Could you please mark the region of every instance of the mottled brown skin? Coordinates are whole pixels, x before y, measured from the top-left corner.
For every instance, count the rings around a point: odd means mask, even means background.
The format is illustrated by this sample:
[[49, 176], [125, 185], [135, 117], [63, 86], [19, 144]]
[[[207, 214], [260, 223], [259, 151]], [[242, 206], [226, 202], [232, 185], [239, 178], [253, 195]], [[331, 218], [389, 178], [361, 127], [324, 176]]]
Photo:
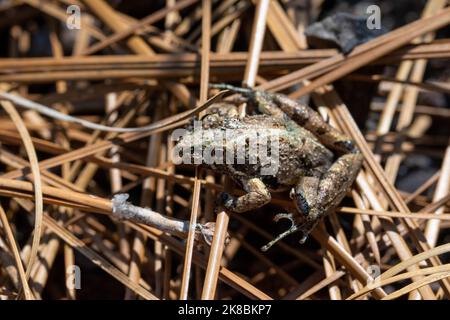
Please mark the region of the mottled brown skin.
[[266, 129], [274, 128], [279, 129], [279, 170], [273, 175], [260, 175], [261, 164], [223, 164], [205, 165], [209, 168], [225, 174], [241, 185], [247, 193], [239, 198], [224, 192], [219, 199], [227, 209], [236, 212], [244, 212], [258, 208], [270, 202], [272, 192], [282, 191], [291, 189], [290, 195], [301, 215], [279, 214], [274, 219], [286, 218], [291, 220], [293, 226], [261, 249], [265, 250], [284, 237], [298, 230], [302, 231], [303, 235], [301, 242], [303, 243], [320, 219], [339, 204], [354, 181], [362, 163], [362, 156], [352, 140], [347, 136], [332, 127], [316, 112], [308, 106], [300, 104], [284, 95], [233, 87], [228, 85], [213, 85], [220, 89], [228, 89], [241, 94], [248, 100], [261, 115], [248, 115], [239, 120], [236, 106], [225, 103], [213, 105], [203, 119], [202, 125], [205, 130], [216, 130], [235, 129], [232, 137], [222, 149], [234, 148], [233, 139], [238, 139], [241, 130]]

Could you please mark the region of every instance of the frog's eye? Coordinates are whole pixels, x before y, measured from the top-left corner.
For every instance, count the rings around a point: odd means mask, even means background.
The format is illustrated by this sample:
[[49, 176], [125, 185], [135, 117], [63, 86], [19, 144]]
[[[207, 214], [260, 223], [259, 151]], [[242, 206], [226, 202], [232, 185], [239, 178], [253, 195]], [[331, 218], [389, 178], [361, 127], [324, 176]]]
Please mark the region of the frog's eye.
[[221, 118], [220, 117], [219, 115], [215, 114], [207, 114], [200, 119], [202, 123], [203, 128], [210, 128], [215, 126], [220, 123]]
[[206, 114], [200, 118], [200, 121], [209, 121], [213, 122], [217, 121], [219, 117], [218, 118], [217, 114], [213, 113], [208, 113]]
[[211, 115], [209, 114], [205, 114], [201, 117], [200, 118], [199, 120], [202, 121], [209, 116]]

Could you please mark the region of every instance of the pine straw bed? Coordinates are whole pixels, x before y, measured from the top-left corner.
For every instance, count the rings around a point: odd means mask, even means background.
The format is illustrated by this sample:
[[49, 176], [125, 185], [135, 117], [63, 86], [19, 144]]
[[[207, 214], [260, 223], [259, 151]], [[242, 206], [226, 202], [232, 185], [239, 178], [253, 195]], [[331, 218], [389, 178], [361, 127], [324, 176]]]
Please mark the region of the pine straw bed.
[[[305, 21], [293, 18], [281, 1], [167, 1], [167, 7], [151, 8], [151, 14], [139, 20], [112, 7], [104, 0], [72, 1], [82, 9], [82, 28], [68, 41], [65, 26], [67, 1], [10, 1], [0, 7], [0, 29], [9, 31], [9, 57], [0, 59], [0, 88], [83, 119], [115, 127], [138, 127], [162, 121], [159, 129], [138, 133], [113, 133], [87, 129], [77, 124], [53, 120], [2, 99], [0, 103], [4, 111], [0, 118], [0, 160], [2, 167], [0, 178], [0, 298], [5, 299], [213, 299], [447, 299], [450, 294], [450, 266], [444, 255], [448, 252], [450, 153], [447, 127], [444, 136], [426, 136], [427, 128], [450, 119], [449, 109], [418, 105], [417, 96], [424, 91], [448, 94], [450, 88], [443, 83], [427, 81], [425, 73], [427, 62], [433, 59], [449, 59], [450, 39], [434, 40], [434, 32], [450, 24], [450, 8], [445, 8], [445, 1], [429, 0], [422, 13], [422, 18], [357, 47], [346, 56], [333, 49], [308, 49], [303, 31]], [[352, 137], [364, 155], [364, 165], [351, 191], [343, 202], [314, 232], [305, 245], [299, 245], [296, 236], [288, 237], [265, 254], [258, 249], [284, 228], [271, 220], [289, 202], [288, 195], [275, 196], [270, 205], [251, 213], [240, 215], [220, 210], [215, 216], [215, 196], [222, 190], [241, 192], [229, 180], [217, 174], [187, 166], [175, 166], [168, 160], [174, 145], [169, 133], [187, 121], [174, 121], [180, 113], [202, 105], [212, 96], [207, 84], [215, 82], [245, 84], [263, 90], [286, 93], [292, 98], [310, 97], [310, 101], [330, 123]], [[211, 246], [197, 246], [193, 231], [170, 235], [155, 227], [114, 219], [111, 198], [118, 193], [129, 193], [132, 203], [191, 223], [216, 221], [215, 236]], [[378, 89], [368, 112], [377, 119], [374, 130], [354, 122], [354, 111], [344, 103], [332, 83], [343, 79], [374, 83]], [[397, 180], [402, 164], [410, 154], [426, 154], [440, 163], [440, 169], [411, 193], [397, 189]], [[31, 32], [26, 20], [45, 24], [49, 57], [29, 58], [34, 48], [29, 39]], [[365, 66], [394, 66], [397, 73], [393, 77], [359, 72]], [[79, 267], [82, 288], [73, 287], [73, 267]], [[232, 236], [228, 245], [224, 246], [226, 232]]]

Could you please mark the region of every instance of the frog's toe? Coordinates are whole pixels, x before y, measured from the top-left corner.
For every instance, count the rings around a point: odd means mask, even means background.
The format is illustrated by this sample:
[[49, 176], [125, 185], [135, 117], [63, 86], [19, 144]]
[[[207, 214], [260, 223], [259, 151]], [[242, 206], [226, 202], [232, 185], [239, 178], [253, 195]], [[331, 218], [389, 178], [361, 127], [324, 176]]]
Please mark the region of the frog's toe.
[[292, 213], [279, 213], [274, 217], [274, 221], [277, 222], [281, 219], [288, 219], [291, 223], [291, 225], [294, 225], [295, 223], [295, 221]]
[[302, 233], [302, 236], [300, 240], [299, 241], [300, 244], [304, 244], [308, 238], [310, 234], [314, 229], [320, 220], [321, 219], [315, 219], [310, 221], [309, 221], [300, 226], [299, 229]]
[[306, 241], [309, 235], [309, 234], [304, 233], [299, 241], [300, 244], [304, 244]]

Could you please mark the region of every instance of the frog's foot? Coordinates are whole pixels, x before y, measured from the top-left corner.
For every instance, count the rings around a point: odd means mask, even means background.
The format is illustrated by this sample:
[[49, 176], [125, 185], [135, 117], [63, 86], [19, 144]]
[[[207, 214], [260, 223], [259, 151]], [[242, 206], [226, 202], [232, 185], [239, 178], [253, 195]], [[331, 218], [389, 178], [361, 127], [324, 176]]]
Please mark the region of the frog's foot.
[[310, 221], [303, 224], [298, 227], [298, 229], [302, 232], [302, 236], [300, 240], [299, 241], [300, 244], [304, 244], [308, 238], [309, 235], [318, 223], [320, 220], [318, 219], [316, 220]]
[[291, 225], [288, 230], [280, 234], [274, 239], [262, 247], [261, 246], [261, 250], [265, 252], [266, 251], [272, 247], [273, 245], [287, 236], [297, 231], [298, 227], [296, 226], [294, 218], [292, 213], [279, 213], [281, 214], [277, 214], [274, 218], [274, 221], [277, 222], [281, 219], [288, 219], [291, 223]]

